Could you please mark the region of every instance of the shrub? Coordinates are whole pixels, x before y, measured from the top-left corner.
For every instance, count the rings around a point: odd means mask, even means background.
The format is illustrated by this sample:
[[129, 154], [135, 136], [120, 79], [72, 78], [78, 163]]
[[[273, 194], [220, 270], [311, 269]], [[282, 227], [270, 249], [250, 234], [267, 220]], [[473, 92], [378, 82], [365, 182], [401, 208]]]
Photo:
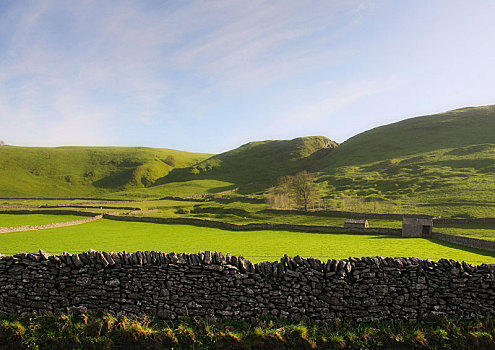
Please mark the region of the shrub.
[[176, 163], [175, 158], [173, 155], [168, 155], [170, 156], [167, 156], [164, 162], [168, 165], [172, 167], [175, 167]]
[[188, 214], [192, 211], [188, 208], [180, 208], [176, 210], [175, 213], [178, 214]]

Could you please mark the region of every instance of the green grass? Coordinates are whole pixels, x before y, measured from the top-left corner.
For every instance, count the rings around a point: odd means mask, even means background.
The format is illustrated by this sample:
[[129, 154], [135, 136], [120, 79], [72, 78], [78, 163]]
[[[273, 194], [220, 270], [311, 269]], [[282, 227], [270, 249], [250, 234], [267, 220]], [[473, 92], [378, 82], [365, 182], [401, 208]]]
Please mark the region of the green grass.
[[[355, 136], [343, 143], [333, 152], [320, 161], [320, 186], [329, 199], [334, 199], [331, 205], [339, 209], [359, 211], [374, 210], [382, 211], [413, 212], [451, 217], [472, 217], [495, 216], [495, 132], [495, 105], [451, 111], [435, 115], [409, 119], [370, 130]], [[351, 202], [347, 198], [364, 198], [363, 202]]]
[[[274, 140], [248, 143], [236, 149], [217, 155], [138, 147], [74, 147], [40, 148], [4, 146], [0, 148], [0, 190], [3, 197], [101, 197], [131, 199], [160, 198], [166, 196], [186, 196], [218, 193], [240, 187], [238, 194], [263, 193], [279, 176], [306, 170], [318, 173], [318, 188], [325, 200], [324, 208], [366, 212], [419, 213], [452, 217], [495, 217], [495, 109], [495, 105], [457, 110], [439, 114], [409, 119], [370, 130], [355, 136], [339, 145], [322, 136], [297, 138], [293, 140]], [[169, 155], [175, 156], [176, 162], [174, 168], [165, 162]]]
[[419, 154], [423, 154], [442, 149], [457, 149], [450, 154], [457, 156], [464, 156], [482, 151], [485, 147], [484, 144], [495, 144], [495, 105], [488, 106], [460, 109], [438, 114], [407, 119], [396, 123], [374, 128], [352, 137], [340, 145], [334, 153], [328, 157], [334, 162], [333, 166], [353, 166], [373, 163], [379, 161], [392, 161], [397, 158], [406, 157]]
[[[0, 187], [3, 197], [68, 197], [99, 196], [128, 189], [151, 186], [165, 176], [175, 168], [186, 167], [197, 163], [211, 156], [210, 154], [194, 153], [165, 149], [138, 147], [61, 147], [53, 148], [4, 146], [0, 148]], [[166, 163], [168, 156], [173, 156], [175, 160], [174, 167]]]
[[9, 214], [0, 214], [0, 227], [14, 227], [28, 225], [41, 225], [53, 223], [64, 222], [84, 219], [88, 217], [85, 217], [73, 215], [58, 215], [36, 214], [23, 215]]
[[464, 249], [453, 245], [440, 243], [424, 239], [407, 239], [391, 236], [367, 235], [321, 234], [281, 231], [260, 231], [238, 232], [209, 228], [184, 225], [169, 225], [145, 223], [121, 222], [106, 220], [100, 220], [89, 224], [39, 231], [31, 231], [0, 234], [0, 251], [5, 254], [13, 254], [19, 252], [36, 252], [40, 249], [53, 253], [86, 251], [90, 249], [110, 251], [126, 251], [149, 250], [172, 252], [197, 252], [201, 250], [219, 251], [243, 256], [255, 262], [279, 260], [285, 253], [291, 256], [299, 255], [307, 257], [312, 256], [319, 259], [371, 256], [410, 256], [435, 259], [446, 258], [474, 263], [495, 263], [495, 255], [471, 249]]
[[234, 183], [238, 186], [245, 185], [255, 182], [263, 182], [265, 188], [272, 183], [280, 176], [294, 173], [310, 167], [315, 161], [332, 152], [337, 144], [326, 137], [320, 136], [313, 137], [303, 137], [290, 140], [274, 140], [251, 142], [235, 149], [212, 157], [186, 169], [178, 169], [174, 171], [167, 177], [167, 181], [173, 181], [177, 179], [214, 179]]
[[433, 320], [416, 322], [399, 320], [362, 323], [338, 320], [318, 323], [308, 322], [291, 322], [285, 319], [277, 319], [265, 316], [248, 321], [244, 320], [183, 318], [177, 321], [165, 321], [150, 317], [115, 316], [110, 314], [98, 315], [91, 314], [77, 315], [12, 315], [0, 314], [0, 344], [9, 349], [135, 349], [312, 349], [493, 349], [495, 345], [495, 329], [492, 319], [466, 320], [441, 318]]
[[186, 197], [188, 196], [217, 193], [225, 190], [232, 189], [236, 187], [233, 183], [211, 179], [205, 179], [201, 180], [195, 180], [174, 182], [143, 188], [131, 188], [107, 194], [105, 197], [119, 199], [126, 199], [124, 198], [135, 199], [151, 198], [155, 199], [170, 196]]
[[[345, 217], [341, 216], [337, 217], [314, 213], [310, 215], [303, 213], [298, 214], [294, 213], [289, 215], [269, 212], [265, 212], [266, 204], [257, 202], [251, 202], [247, 199], [244, 201], [235, 199], [231, 200], [226, 199], [222, 202], [221, 198], [213, 201], [203, 202], [175, 201], [168, 200], [133, 202], [132, 205], [142, 208], [158, 209], [158, 212], [146, 213], [137, 216], [158, 217], [178, 217], [201, 218], [208, 218], [220, 221], [237, 224], [260, 223], [294, 224], [305, 225], [333, 226], [342, 227], [344, 226]], [[370, 227], [393, 228], [402, 228], [402, 220], [368, 219]], [[178, 213], [182, 209], [186, 209], [190, 213]]]
[[[94, 197], [103, 196], [107, 198], [159, 198], [165, 196], [185, 196], [216, 193], [231, 190], [241, 185], [249, 185], [241, 191], [257, 191], [265, 188], [279, 176], [302, 170], [316, 158], [320, 158], [337, 144], [324, 137], [305, 137], [286, 141], [267, 141], [250, 143], [228, 152], [215, 156], [209, 161], [211, 154], [186, 152], [167, 149], [136, 147], [68, 147], [46, 148], [5, 146], [0, 149], [0, 188], [4, 197]], [[176, 162], [173, 166], [167, 163], [168, 156], [173, 156]]]

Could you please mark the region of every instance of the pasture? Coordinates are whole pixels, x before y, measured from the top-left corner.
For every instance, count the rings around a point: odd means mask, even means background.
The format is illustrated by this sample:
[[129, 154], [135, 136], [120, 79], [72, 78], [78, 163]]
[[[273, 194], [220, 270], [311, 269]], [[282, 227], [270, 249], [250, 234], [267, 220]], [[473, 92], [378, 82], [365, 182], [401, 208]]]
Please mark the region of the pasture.
[[146, 223], [112, 221], [103, 219], [95, 222], [75, 226], [35, 231], [17, 232], [0, 234], [0, 254], [14, 254], [20, 252], [36, 252], [40, 249], [53, 253], [61, 253], [65, 251], [75, 253], [91, 249], [109, 251], [125, 251], [149, 250], [169, 252], [194, 252], [208, 250], [241, 255], [254, 262], [279, 260], [286, 253], [290, 256], [300, 255], [306, 257], [310, 256], [321, 259], [369, 256], [412, 256], [437, 260], [444, 258], [477, 264], [486, 263], [495, 263], [495, 255], [477, 250], [469, 249], [425, 239], [407, 239], [393, 236], [371, 235], [325, 234], [284, 231], [257, 231], [239, 232], [186, 225], [170, 225]]

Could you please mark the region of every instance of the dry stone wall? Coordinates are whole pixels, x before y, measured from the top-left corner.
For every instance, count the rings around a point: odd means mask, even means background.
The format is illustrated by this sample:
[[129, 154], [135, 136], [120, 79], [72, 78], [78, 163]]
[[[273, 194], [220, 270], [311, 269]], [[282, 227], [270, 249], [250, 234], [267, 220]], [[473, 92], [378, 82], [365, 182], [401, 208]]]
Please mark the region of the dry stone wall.
[[103, 218], [120, 221], [139, 222], [166, 224], [177, 224], [194, 225], [204, 227], [210, 227], [236, 231], [276, 230], [282, 230], [317, 233], [333, 233], [356, 234], [373, 234], [402, 235], [402, 229], [382, 228], [368, 228], [364, 229], [336, 227], [332, 226], [307, 225], [287, 224], [265, 223], [236, 224], [213, 220], [193, 218], [171, 218], [149, 217], [139, 217], [115, 215], [108, 213], [104, 213]]
[[92, 217], [99, 215], [99, 213], [86, 211], [71, 210], [65, 209], [56, 210], [52, 209], [45, 209], [25, 210], [19, 209], [21, 210], [0, 210], [0, 214], [21, 215], [38, 214], [61, 215], [72, 215]]
[[284, 317], [297, 321], [303, 319], [320, 321], [338, 318], [362, 321], [401, 319], [417, 320], [442, 315], [470, 318], [495, 315], [495, 282], [493, 265], [475, 266], [450, 260], [431, 261], [414, 258], [393, 258], [371, 257], [321, 261], [317, 259], [285, 256], [278, 262], [253, 263], [243, 258], [219, 253], [203, 252], [196, 254], [183, 254], [155, 252], [90, 252], [75, 254], [50, 255], [40, 250], [40, 254], [19, 253], [13, 256], [0, 257], [0, 311], [10, 313], [44, 312], [55, 313], [96, 311], [123, 314], [147, 314], [166, 319], [175, 319], [182, 316], [221, 317], [248, 319], [265, 314]]
[[434, 239], [462, 246], [471, 248], [478, 249], [490, 252], [495, 252], [495, 241], [486, 240], [474, 238], [463, 236], [449, 234], [437, 232], [432, 232], [431, 238]]
[[61, 222], [47, 224], [39, 225], [27, 225], [11, 227], [0, 227], [0, 233], [17, 232], [30, 231], [47, 229], [79, 225], [87, 223], [101, 219], [104, 215], [96, 215], [92, 217], [85, 219], [76, 220]]
[[491, 218], [487, 217], [488, 218], [434, 218], [433, 220], [434, 224], [464, 224], [483, 223], [495, 223], [495, 218]]
[[377, 219], [383, 219], [402, 220], [404, 214], [392, 214], [370, 213], [356, 212], [333, 210], [317, 210], [309, 211], [295, 210], [273, 209], [264, 209], [263, 212], [277, 214], [292, 214], [297, 215], [320, 216], [341, 217], [354, 218]]

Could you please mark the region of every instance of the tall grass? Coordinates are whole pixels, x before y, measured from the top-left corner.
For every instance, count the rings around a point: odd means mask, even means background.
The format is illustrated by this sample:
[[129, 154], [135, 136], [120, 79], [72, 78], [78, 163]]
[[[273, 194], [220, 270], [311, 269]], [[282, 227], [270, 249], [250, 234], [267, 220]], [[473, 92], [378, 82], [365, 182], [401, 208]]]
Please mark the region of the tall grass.
[[471, 320], [462, 320], [442, 318], [425, 321], [384, 321], [369, 323], [336, 320], [329, 322], [313, 323], [308, 320], [297, 323], [293, 323], [285, 319], [277, 319], [269, 317], [261, 317], [247, 321], [238, 321], [226, 319], [198, 319], [184, 318], [178, 321], [170, 322], [148, 317], [140, 317], [86, 314], [78, 315], [28, 315], [22, 316], [0, 314], [0, 347], [11, 349], [118, 349], [124, 348], [141, 349], [273, 349], [453, 349], [490, 349], [495, 347], [495, 328], [491, 319]]

